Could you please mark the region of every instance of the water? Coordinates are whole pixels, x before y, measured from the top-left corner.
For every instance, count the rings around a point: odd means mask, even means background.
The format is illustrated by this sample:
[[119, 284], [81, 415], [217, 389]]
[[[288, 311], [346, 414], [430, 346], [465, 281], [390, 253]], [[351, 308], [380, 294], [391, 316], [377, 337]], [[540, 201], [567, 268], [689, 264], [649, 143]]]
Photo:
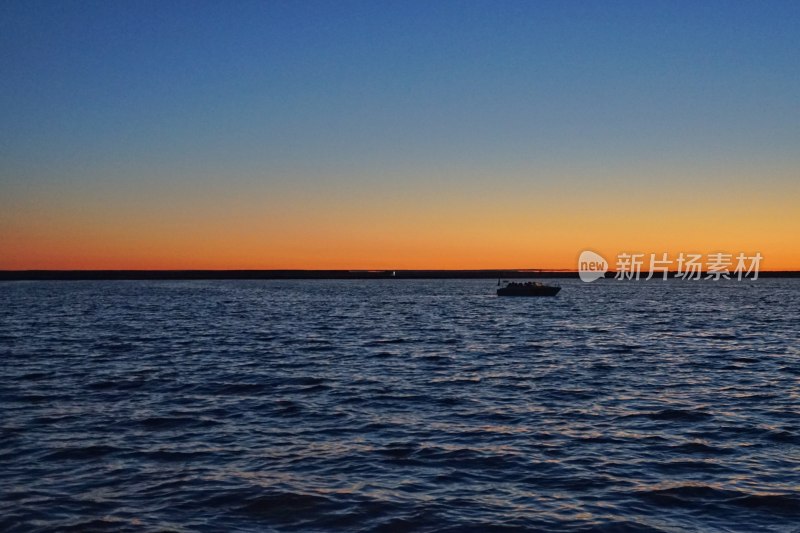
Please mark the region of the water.
[[486, 531], [512, 529], [555, 531], [797, 531], [800, 518], [800, 364], [799, 338], [800, 280], [763, 280], [752, 282], [565, 282], [556, 299], [497, 299], [491, 280], [413, 281], [51, 282], [0, 284], [0, 529], [13, 531], [60, 530], [174, 531], [355, 530]]

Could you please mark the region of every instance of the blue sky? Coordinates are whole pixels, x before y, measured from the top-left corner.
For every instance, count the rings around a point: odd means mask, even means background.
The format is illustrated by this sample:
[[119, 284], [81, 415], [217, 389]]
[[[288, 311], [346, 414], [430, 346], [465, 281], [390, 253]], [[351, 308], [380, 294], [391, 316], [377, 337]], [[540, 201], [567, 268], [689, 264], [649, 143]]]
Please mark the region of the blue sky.
[[[592, 181], [649, 179], [643, 168], [691, 182], [707, 168], [706, 180], [752, 180], [756, 174], [794, 194], [800, 143], [800, 3], [716, 1], [344, 2], [66, 2], [6, 1], [0, 9], [0, 147], [0, 183], [7, 201], [55, 190], [104, 187], [111, 191], [140, 187], [211, 187], [221, 183], [266, 195], [271, 188], [374, 187], [400, 183], [422, 188], [432, 180], [475, 188], [548, 186], [559, 179], [573, 185]], [[744, 165], [755, 166], [754, 172], [740, 176], [734, 171]]]

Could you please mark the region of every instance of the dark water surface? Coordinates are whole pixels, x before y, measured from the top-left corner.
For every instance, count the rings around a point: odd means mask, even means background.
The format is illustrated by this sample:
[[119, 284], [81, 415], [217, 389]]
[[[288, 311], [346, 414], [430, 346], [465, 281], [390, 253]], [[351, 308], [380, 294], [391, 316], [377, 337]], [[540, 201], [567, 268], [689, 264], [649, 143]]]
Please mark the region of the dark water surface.
[[560, 531], [796, 531], [800, 530], [800, 279], [745, 282], [562, 282], [563, 292], [554, 299], [497, 299], [491, 280], [383, 281], [44, 282], [0, 283], [0, 529], [14, 531], [65, 529], [125, 531], [399, 530], [446, 531], [522, 529]]

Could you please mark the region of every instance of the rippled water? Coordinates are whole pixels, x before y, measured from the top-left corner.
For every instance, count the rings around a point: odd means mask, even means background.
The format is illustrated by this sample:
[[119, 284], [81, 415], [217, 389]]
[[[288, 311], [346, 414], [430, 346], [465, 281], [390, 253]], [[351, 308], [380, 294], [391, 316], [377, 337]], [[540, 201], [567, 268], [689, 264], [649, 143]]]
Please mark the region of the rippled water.
[[797, 531], [800, 520], [800, 364], [799, 340], [800, 280], [763, 280], [752, 282], [562, 282], [563, 292], [555, 299], [495, 298], [492, 280], [411, 281], [49, 282], [0, 284], [0, 530], [63, 530], [359, 530], [488, 531], [501, 529], [635, 531]]

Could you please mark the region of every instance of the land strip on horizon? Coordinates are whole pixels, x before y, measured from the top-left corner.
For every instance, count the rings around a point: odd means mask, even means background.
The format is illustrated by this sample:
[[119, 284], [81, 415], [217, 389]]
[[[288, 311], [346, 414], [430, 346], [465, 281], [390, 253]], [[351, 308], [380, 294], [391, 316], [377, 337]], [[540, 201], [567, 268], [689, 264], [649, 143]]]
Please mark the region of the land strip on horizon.
[[[482, 270], [4, 270], [0, 271], [0, 281], [26, 281], [49, 280], [57, 281], [86, 280], [269, 280], [294, 279], [464, 279], [533, 278], [558, 278], [565, 279], [578, 278], [578, 272], [573, 270], [509, 269], [486, 269]], [[800, 271], [762, 271], [758, 273], [758, 278], [800, 278]], [[615, 271], [605, 272], [605, 278], [615, 277]], [[654, 273], [654, 279], [662, 279], [661, 271]], [[645, 278], [649, 272], [643, 270], [639, 278]], [[675, 272], [670, 272], [669, 276], [674, 278]], [[731, 274], [732, 280], [736, 276]]]

